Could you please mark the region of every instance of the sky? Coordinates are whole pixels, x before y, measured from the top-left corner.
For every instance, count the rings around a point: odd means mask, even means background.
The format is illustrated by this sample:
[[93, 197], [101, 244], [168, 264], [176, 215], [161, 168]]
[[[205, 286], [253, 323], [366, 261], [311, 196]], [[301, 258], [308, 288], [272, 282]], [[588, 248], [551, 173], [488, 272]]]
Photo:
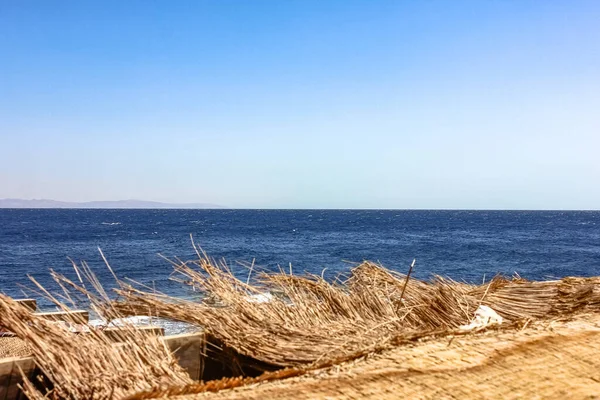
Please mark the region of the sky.
[[433, 1], [320, 0], [106, 1], [0, 0], [0, 198], [42, 198], [69, 201], [136, 199], [186, 203], [213, 203], [236, 208], [600, 209], [600, 1]]

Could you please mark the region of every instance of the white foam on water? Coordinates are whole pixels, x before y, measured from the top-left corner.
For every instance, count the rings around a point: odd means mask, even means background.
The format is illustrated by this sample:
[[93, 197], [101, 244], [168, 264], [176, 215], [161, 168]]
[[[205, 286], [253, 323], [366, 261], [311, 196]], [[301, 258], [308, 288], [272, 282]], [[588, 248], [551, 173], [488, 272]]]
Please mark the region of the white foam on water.
[[266, 293], [254, 294], [247, 297], [247, 301], [250, 303], [267, 303], [273, 300], [273, 296], [271, 293], [265, 292]]
[[122, 318], [109, 321], [99, 318], [90, 320], [88, 325], [94, 328], [109, 327], [122, 327], [127, 325], [136, 326], [146, 326], [150, 325], [160, 327], [164, 329], [165, 335], [174, 335], [195, 332], [201, 330], [199, 326], [183, 322], [161, 318], [148, 316], [132, 316], [130, 317]]

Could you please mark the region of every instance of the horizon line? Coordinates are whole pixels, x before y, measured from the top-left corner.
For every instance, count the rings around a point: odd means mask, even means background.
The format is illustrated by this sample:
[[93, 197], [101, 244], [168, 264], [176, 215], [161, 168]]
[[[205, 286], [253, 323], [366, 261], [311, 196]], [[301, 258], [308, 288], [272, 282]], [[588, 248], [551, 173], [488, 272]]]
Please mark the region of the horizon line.
[[0, 206], [0, 210], [185, 210], [190, 211], [194, 210], [213, 211], [464, 211], [487, 212], [600, 212], [600, 209], [578, 209], [528, 208], [267, 208], [245, 207], [226, 207], [222, 206], [216, 207], [163, 207], [159, 208], [153, 207], [4, 207]]
[[[0, 198], [0, 209], [13, 210], [55, 209], [88, 210], [110, 210], [114, 209], [121, 210], [252, 210], [297, 211], [307, 210], [320, 211], [328, 210], [333, 211], [553, 211], [557, 212], [580, 211], [600, 211], [599, 208], [475, 208], [448, 207], [434, 208], [407, 207], [391, 208], [363, 207], [302, 207], [298, 208], [282, 207], [229, 207], [214, 203], [194, 202], [187, 202], [183, 203], [133, 199], [77, 201], [67, 201], [42, 198], [25, 199], [21, 198]], [[58, 203], [56, 204], [43, 204], [30, 206], [29, 204], [15, 205], [9, 203], [11, 202], [33, 203], [38, 202]], [[135, 203], [130, 206], [119, 206], [128, 202]], [[97, 206], [89, 206], [97, 203]]]

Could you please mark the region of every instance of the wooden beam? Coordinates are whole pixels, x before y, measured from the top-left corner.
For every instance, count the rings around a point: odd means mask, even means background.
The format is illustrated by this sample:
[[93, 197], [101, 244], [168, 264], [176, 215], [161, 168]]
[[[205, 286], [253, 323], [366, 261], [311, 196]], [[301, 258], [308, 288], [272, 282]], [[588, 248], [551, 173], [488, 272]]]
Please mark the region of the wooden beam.
[[197, 333], [185, 334], [169, 336], [161, 338], [174, 355], [182, 368], [187, 371], [190, 377], [195, 380], [200, 380], [202, 376], [205, 358], [204, 352], [205, 346], [205, 335], [202, 331]]
[[34, 299], [15, 299], [16, 302], [24, 306], [30, 310], [30, 311], [35, 312], [37, 308], [37, 301]]
[[79, 324], [83, 324], [89, 322], [89, 312], [85, 310], [72, 310], [68, 312], [59, 311], [53, 312], [46, 312], [34, 313], [34, 315], [47, 319], [57, 321], [64, 321], [71, 322]]
[[18, 386], [23, 382], [20, 370], [31, 380], [33, 381], [36, 366], [33, 358], [31, 356], [26, 358], [9, 358], [0, 360], [0, 400], [21, 400], [25, 398], [21, 390]]

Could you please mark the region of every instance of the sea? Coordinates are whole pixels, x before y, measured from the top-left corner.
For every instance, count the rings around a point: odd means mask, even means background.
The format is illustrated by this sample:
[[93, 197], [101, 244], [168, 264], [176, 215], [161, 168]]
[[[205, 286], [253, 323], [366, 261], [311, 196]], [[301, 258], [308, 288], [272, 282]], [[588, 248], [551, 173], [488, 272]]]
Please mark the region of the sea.
[[0, 292], [16, 297], [41, 298], [32, 279], [51, 291], [58, 290], [49, 273], [51, 269], [75, 280], [73, 264], [87, 263], [106, 288], [114, 287], [115, 280], [101, 257], [100, 248], [119, 279], [129, 279], [150, 288], [175, 296], [193, 296], [189, 289], [170, 279], [173, 269], [168, 260], [192, 260], [196, 257], [191, 238], [210, 257], [226, 262], [234, 273], [245, 280], [249, 272], [248, 265], [254, 264], [253, 271], [263, 270], [318, 274], [333, 280], [348, 273], [352, 267], [364, 260], [376, 262], [390, 269], [405, 273], [415, 258], [414, 276], [422, 280], [438, 275], [473, 283], [481, 283], [499, 273], [537, 280], [576, 276], [600, 276], [600, 212], [593, 211], [343, 210], [128, 210], [106, 209], [0, 209]]

